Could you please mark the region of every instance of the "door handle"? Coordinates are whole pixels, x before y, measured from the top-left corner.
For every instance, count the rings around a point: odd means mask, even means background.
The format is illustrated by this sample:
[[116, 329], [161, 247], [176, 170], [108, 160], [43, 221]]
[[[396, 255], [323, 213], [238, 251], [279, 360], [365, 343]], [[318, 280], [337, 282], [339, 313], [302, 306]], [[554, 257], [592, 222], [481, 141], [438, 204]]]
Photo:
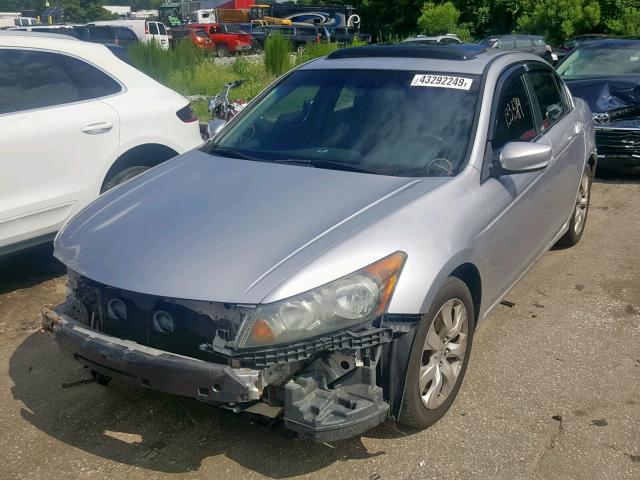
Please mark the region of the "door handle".
[[81, 129], [82, 132], [91, 135], [95, 135], [109, 132], [113, 128], [113, 124], [109, 122], [99, 122], [87, 125]]

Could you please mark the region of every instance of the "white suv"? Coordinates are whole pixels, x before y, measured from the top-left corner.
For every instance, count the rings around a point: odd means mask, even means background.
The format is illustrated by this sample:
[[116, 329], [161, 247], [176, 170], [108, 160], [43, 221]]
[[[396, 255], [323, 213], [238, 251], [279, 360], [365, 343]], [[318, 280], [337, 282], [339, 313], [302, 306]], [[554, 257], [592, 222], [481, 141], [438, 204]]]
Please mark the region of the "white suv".
[[198, 124], [186, 99], [117, 58], [107, 47], [59, 35], [19, 32], [0, 32], [0, 255], [49, 240], [66, 220], [111, 187], [202, 143]]

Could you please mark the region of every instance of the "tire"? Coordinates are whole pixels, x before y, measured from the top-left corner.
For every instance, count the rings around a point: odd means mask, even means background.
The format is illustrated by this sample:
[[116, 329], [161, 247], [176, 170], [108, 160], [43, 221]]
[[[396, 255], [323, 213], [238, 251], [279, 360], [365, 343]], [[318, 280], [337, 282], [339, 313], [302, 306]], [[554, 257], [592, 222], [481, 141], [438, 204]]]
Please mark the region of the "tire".
[[590, 193], [593, 178], [591, 168], [587, 166], [582, 175], [576, 199], [574, 210], [570, 219], [568, 231], [558, 240], [557, 245], [561, 247], [568, 248], [577, 244], [583, 235], [586, 224], [591, 196]]
[[150, 168], [149, 166], [133, 166], [124, 169], [119, 172], [115, 174], [104, 184], [102, 189], [100, 193], [103, 193], [128, 180], [137, 176]]
[[220, 45], [216, 46], [216, 53], [218, 57], [228, 57], [229, 55], [229, 49], [224, 45]]
[[[474, 310], [472, 297], [467, 285], [458, 278], [449, 276], [436, 296], [429, 310], [418, 328], [410, 356], [400, 417], [400, 422], [411, 427], [426, 428], [434, 424], [445, 414], [452, 404], [459, 390], [466, 371], [474, 333]], [[451, 313], [451, 327], [447, 328], [442, 315], [442, 311]], [[420, 379], [421, 373], [431, 377], [431, 380], [424, 380], [421, 388]], [[427, 342], [428, 335], [431, 340]], [[459, 317], [459, 322], [454, 321]]]

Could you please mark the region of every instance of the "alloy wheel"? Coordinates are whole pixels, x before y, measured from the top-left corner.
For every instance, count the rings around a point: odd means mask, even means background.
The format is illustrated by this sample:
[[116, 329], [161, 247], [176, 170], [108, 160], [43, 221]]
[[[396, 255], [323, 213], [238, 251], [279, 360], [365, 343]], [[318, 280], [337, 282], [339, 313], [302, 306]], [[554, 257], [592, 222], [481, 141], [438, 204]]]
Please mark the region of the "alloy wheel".
[[576, 201], [574, 216], [574, 232], [578, 235], [581, 233], [585, 223], [587, 212], [590, 191], [589, 186], [590, 182], [589, 173], [585, 171], [582, 177]]
[[462, 301], [458, 299], [450, 299], [439, 310], [429, 328], [423, 349], [421, 366], [419, 372], [419, 387], [423, 404], [428, 409], [435, 409], [444, 403], [454, 388], [461, 371], [466, 353], [469, 324], [467, 309]]

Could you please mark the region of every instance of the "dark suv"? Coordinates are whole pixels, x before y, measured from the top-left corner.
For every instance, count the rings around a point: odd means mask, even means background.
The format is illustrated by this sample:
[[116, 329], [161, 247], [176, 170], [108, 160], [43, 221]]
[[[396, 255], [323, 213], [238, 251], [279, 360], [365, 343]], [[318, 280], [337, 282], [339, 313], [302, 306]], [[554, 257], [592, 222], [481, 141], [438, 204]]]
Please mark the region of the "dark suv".
[[478, 42], [491, 48], [507, 49], [536, 54], [550, 62], [558, 60], [552, 52], [551, 46], [547, 45], [542, 36], [526, 35], [496, 35], [486, 37]]
[[267, 37], [276, 33], [279, 33], [290, 40], [293, 47], [296, 48], [303, 46], [309, 43], [324, 41], [330, 41], [331, 37], [330, 33], [325, 27], [310, 25], [298, 26], [300, 25], [293, 25], [289, 26], [260, 26], [253, 29], [252, 32], [255, 47], [263, 48]]

